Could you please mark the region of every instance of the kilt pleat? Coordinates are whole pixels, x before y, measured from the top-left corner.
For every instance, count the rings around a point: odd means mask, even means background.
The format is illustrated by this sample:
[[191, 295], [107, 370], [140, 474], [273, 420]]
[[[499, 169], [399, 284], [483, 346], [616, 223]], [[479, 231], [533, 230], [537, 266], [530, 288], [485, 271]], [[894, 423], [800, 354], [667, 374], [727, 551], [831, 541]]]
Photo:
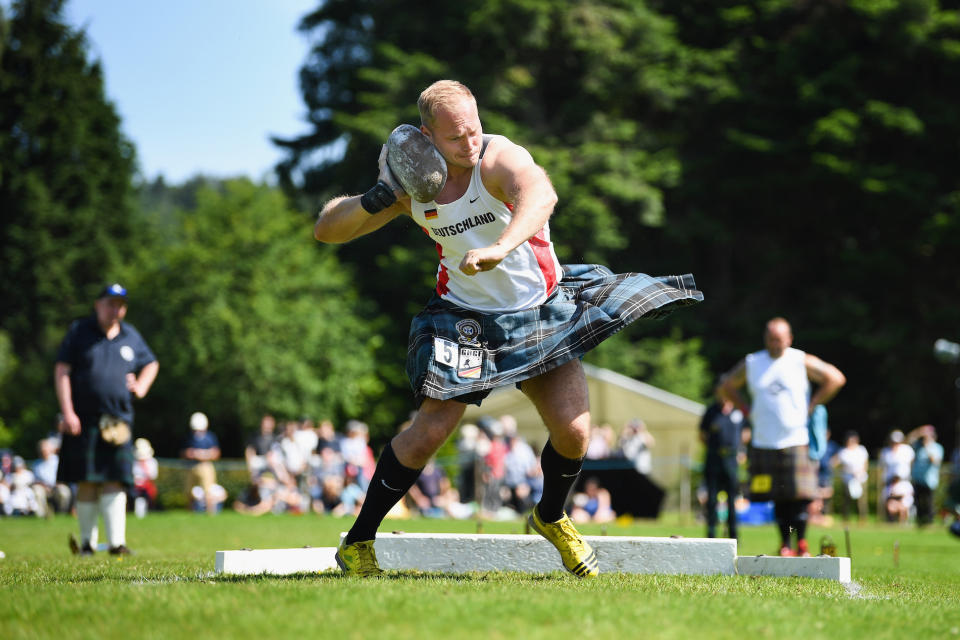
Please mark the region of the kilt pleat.
[[[459, 307], [435, 295], [423, 310], [412, 321], [408, 346], [407, 373], [418, 404], [426, 397], [444, 400], [454, 398], [467, 403], [478, 404], [495, 388], [535, 377], [585, 354], [603, 341], [638, 319], [661, 319], [677, 308], [703, 301], [703, 294], [697, 289], [692, 275], [655, 277], [640, 273], [615, 274], [601, 265], [563, 265], [563, 278], [554, 294], [539, 307], [508, 313], [484, 313]], [[435, 350], [438, 340], [457, 349], [477, 349], [480, 353], [480, 372], [471, 367], [469, 376], [447, 358], [439, 358]], [[464, 321], [472, 321], [480, 331], [465, 337], [457, 326]]]

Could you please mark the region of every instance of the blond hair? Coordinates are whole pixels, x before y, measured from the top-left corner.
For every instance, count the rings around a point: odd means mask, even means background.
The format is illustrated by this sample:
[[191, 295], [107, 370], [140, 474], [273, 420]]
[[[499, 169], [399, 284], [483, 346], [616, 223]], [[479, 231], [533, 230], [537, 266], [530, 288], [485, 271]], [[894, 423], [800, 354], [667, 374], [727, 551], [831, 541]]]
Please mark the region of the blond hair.
[[417, 103], [421, 118], [421, 123], [428, 128], [432, 126], [439, 108], [463, 99], [476, 100], [469, 88], [457, 81], [451, 80], [439, 80], [427, 87], [420, 95]]

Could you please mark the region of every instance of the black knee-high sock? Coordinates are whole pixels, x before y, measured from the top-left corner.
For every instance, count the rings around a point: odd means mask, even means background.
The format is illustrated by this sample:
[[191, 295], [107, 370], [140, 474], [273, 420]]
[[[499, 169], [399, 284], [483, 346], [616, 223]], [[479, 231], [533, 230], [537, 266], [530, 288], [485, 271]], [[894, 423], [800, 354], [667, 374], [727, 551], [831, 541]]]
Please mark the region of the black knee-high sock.
[[809, 517], [808, 510], [809, 501], [804, 501], [796, 501], [794, 510], [795, 516], [793, 525], [796, 531], [797, 541], [804, 540], [806, 536], [806, 531]]
[[557, 522], [563, 515], [563, 510], [569, 494], [579, 475], [582, 467], [583, 459], [571, 459], [563, 457], [556, 451], [548, 440], [541, 454], [541, 465], [543, 473], [543, 493], [540, 501], [536, 508], [541, 519], [545, 522]]
[[793, 503], [789, 501], [776, 501], [774, 507], [774, 514], [780, 533], [782, 542], [781, 546], [786, 547], [791, 547], [791, 529], [794, 523]]
[[389, 443], [384, 449], [369, 485], [363, 504], [355, 522], [347, 534], [346, 539], [347, 544], [374, 539], [379, 525], [390, 510], [407, 492], [420, 475], [422, 469], [411, 469], [402, 465], [396, 457]]

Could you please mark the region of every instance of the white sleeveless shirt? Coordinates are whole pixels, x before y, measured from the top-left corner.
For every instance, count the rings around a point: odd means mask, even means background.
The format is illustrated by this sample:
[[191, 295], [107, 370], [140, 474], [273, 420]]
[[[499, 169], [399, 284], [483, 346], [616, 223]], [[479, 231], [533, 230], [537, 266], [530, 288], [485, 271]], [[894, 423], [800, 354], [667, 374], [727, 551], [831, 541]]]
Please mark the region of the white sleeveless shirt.
[[790, 347], [779, 358], [773, 359], [765, 349], [748, 355], [745, 360], [747, 384], [752, 397], [751, 420], [753, 426], [752, 446], [761, 449], [779, 449], [810, 444], [807, 427], [810, 387], [805, 364], [805, 352]]
[[[436, 243], [440, 259], [437, 275], [437, 294], [444, 299], [464, 308], [486, 312], [512, 312], [541, 305], [555, 289], [561, 277], [561, 268], [550, 239], [548, 223], [534, 236], [509, 253], [494, 269], [469, 276], [459, 270], [460, 262], [467, 251], [493, 245], [512, 219], [512, 204], [501, 202], [486, 190], [481, 179], [481, 165], [484, 157], [481, 151], [480, 159], [473, 169], [468, 189], [459, 199], [446, 204], [411, 202], [412, 218]], [[503, 136], [484, 136], [484, 151], [490, 142]]]

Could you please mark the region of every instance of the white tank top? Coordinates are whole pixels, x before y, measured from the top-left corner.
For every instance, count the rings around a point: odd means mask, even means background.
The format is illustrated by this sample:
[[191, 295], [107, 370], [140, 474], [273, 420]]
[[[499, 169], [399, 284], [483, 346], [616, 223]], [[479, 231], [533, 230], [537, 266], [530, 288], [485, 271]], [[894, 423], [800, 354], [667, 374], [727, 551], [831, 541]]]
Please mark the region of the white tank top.
[[484, 312], [509, 312], [534, 307], [543, 303], [556, 287], [561, 277], [561, 267], [551, 244], [548, 223], [534, 236], [514, 250], [494, 269], [469, 276], [459, 270], [460, 262], [467, 251], [492, 245], [500, 236], [512, 218], [512, 204], [502, 202], [490, 194], [482, 183], [480, 167], [487, 144], [503, 136], [485, 136], [480, 159], [472, 172], [470, 183], [464, 195], [449, 204], [421, 203], [411, 199], [412, 218], [436, 243], [440, 259], [437, 275], [437, 295], [459, 306]]
[[753, 426], [752, 446], [762, 449], [779, 449], [810, 444], [807, 427], [810, 387], [805, 364], [805, 352], [789, 347], [779, 358], [773, 359], [765, 349], [746, 356], [746, 379], [752, 398], [751, 421]]

